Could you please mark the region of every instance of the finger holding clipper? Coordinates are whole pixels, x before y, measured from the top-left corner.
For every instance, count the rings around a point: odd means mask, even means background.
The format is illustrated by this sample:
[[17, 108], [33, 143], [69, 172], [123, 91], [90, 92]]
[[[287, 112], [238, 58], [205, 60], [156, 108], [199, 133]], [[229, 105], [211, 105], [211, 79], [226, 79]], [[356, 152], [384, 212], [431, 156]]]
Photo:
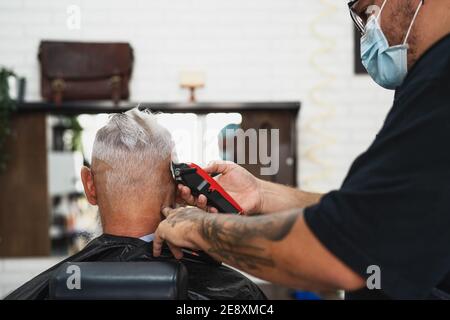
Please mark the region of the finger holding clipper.
[[[195, 198], [192, 194], [190, 189], [186, 186], [180, 184], [179, 186], [178, 184], [178, 189], [180, 197], [186, 204], [193, 206], [195, 206], [205, 211], [208, 211], [207, 200], [206, 196], [202, 195], [202, 194], [198, 196], [200, 197]], [[213, 212], [215, 211], [210, 211]]]
[[182, 200], [184, 200], [188, 205], [195, 206], [196, 204], [196, 200], [194, 196], [192, 194], [190, 188], [179, 183], [178, 188]]
[[205, 210], [203, 211], [208, 211], [207, 208], [207, 200], [206, 196], [205, 196], [201, 194], [197, 199], [196, 204], [196, 206], [200, 209]]
[[211, 161], [204, 169], [207, 173], [217, 175], [226, 173], [226, 171], [230, 169], [230, 164], [234, 164], [233, 162], [227, 161]]
[[207, 208], [207, 212], [212, 213], [219, 213], [219, 212], [215, 207], [209, 206]]

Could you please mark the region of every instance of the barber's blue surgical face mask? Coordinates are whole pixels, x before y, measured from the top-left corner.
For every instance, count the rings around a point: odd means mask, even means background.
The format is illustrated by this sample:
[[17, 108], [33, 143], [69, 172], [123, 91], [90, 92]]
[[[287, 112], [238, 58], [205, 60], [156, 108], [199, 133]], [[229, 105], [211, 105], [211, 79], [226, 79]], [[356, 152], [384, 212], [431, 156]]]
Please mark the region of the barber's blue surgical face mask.
[[422, 5], [422, 0], [416, 11], [407, 33], [403, 44], [390, 47], [388, 42], [380, 26], [380, 17], [387, 0], [385, 0], [377, 17], [373, 13], [369, 18], [365, 27], [365, 33], [361, 39], [361, 56], [362, 62], [369, 74], [376, 83], [387, 89], [395, 89], [402, 84], [408, 72], [407, 61], [408, 46], [407, 41], [413, 25], [416, 18]]

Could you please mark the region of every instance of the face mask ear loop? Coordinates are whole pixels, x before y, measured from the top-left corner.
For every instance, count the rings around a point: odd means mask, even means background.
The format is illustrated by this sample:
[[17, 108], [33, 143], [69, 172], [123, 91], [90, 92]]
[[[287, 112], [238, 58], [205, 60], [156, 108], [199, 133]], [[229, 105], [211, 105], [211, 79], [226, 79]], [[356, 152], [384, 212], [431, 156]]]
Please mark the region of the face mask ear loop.
[[384, 0], [384, 1], [381, 7], [378, 15], [376, 19], [377, 19], [378, 23], [381, 24], [381, 22], [380, 21], [382, 12], [387, 2], [387, 0]]
[[418, 7], [417, 8], [414, 16], [407, 32], [403, 45], [406, 45], [408, 39], [413, 26], [416, 19], [421, 8], [423, 4], [423, 0], [421, 0]]

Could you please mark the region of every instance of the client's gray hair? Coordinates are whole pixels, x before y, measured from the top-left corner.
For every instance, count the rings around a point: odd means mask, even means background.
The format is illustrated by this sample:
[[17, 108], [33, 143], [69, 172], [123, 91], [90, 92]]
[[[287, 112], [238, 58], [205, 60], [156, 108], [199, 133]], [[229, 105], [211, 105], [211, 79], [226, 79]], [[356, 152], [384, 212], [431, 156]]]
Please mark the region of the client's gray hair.
[[149, 183], [153, 183], [154, 186], [163, 187], [158, 185], [161, 173], [154, 170], [161, 169], [161, 165], [165, 163], [167, 167], [162, 170], [170, 170], [168, 159], [175, 157], [174, 144], [171, 136], [168, 130], [158, 124], [155, 115], [147, 110], [140, 111], [137, 107], [124, 113], [120, 113], [110, 116], [108, 123], [97, 132], [94, 143], [92, 155], [92, 164], [96, 161], [102, 164], [106, 178], [106, 185], [108, 192], [115, 190], [120, 192], [123, 187], [131, 188], [131, 192], [139, 190], [138, 182]]

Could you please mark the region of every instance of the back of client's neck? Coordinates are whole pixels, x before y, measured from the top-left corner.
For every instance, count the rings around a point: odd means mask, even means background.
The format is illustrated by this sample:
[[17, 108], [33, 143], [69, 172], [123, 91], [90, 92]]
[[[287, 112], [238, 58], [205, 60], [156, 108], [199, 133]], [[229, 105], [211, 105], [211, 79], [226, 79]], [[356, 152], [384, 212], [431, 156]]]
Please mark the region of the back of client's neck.
[[155, 232], [161, 220], [160, 215], [160, 209], [159, 207], [152, 210], [133, 211], [127, 210], [122, 211], [116, 210], [113, 212], [104, 212], [100, 211], [103, 233], [118, 236], [138, 238]]

